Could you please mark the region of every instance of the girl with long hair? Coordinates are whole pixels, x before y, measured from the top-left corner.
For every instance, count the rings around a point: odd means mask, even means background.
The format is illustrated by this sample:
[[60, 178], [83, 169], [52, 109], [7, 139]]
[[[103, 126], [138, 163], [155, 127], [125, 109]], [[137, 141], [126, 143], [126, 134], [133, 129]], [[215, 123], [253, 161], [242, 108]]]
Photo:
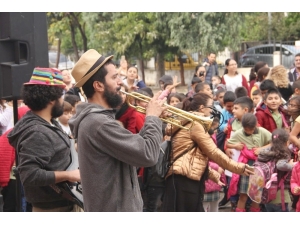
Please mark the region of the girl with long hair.
[[269, 203], [265, 204], [265, 208], [267, 212], [276, 212], [289, 211], [288, 205], [291, 203], [291, 200], [289, 192], [290, 186], [290, 182], [291, 172], [295, 164], [291, 158], [291, 153], [288, 147], [289, 141], [289, 136], [288, 132], [284, 129], [277, 129], [272, 132], [271, 141], [271, 147], [269, 150], [265, 149], [261, 150], [258, 155], [258, 161], [264, 162], [273, 161], [276, 163], [277, 181], [278, 183], [282, 179], [284, 179], [284, 194], [285, 210], [282, 209], [281, 201], [282, 196], [281, 195], [281, 190], [278, 190], [276, 198]]

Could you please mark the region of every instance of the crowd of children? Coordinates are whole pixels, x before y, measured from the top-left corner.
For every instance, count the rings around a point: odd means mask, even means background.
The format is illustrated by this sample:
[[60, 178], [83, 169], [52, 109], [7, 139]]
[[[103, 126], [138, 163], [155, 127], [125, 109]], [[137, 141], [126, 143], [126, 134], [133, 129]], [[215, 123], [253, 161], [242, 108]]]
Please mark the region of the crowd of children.
[[[167, 104], [180, 109], [184, 109], [184, 100], [193, 98], [196, 93], [203, 93], [207, 95], [214, 101], [201, 111], [204, 116], [210, 116], [210, 110], [206, 111], [206, 108], [214, 108], [220, 112], [222, 116], [214, 119], [209, 133], [221, 152], [222, 151], [235, 161], [245, 163], [251, 166], [257, 161], [275, 161], [278, 180], [285, 177], [285, 189], [284, 194], [285, 210], [281, 206], [281, 195], [278, 189], [277, 198], [264, 205], [251, 201], [247, 194], [249, 183], [249, 176], [238, 175], [226, 170], [213, 161], [209, 160], [209, 167], [220, 174], [221, 180], [224, 185], [217, 184], [211, 180], [205, 180], [205, 192], [203, 202], [204, 210], [208, 212], [216, 212], [230, 200], [231, 211], [242, 212], [249, 211], [254, 212], [265, 211], [269, 212], [276, 211], [290, 211], [289, 204], [293, 203], [292, 208], [300, 212], [300, 202], [297, 197], [300, 193], [300, 164], [298, 164], [300, 143], [299, 137], [300, 133], [300, 80], [296, 81], [291, 85], [275, 80], [273, 75], [268, 77], [267, 74], [277, 74], [278, 68], [268, 69], [265, 63], [260, 62], [260, 66], [254, 74], [255, 78], [250, 86], [245, 85], [245, 77], [237, 72], [235, 60], [229, 59], [226, 63], [227, 73], [222, 78], [217, 75], [212, 76], [210, 83], [205, 80], [205, 71], [201, 71], [204, 67], [196, 68], [196, 72], [192, 80], [190, 90], [186, 93], [178, 93], [175, 87], [180, 84], [175, 77], [167, 75], [162, 76], [159, 82], [162, 91], [161, 98], [167, 97]], [[144, 124], [145, 116], [138, 108], [146, 108], [147, 102], [128, 96], [123, 92], [131, 93], [135, 92], [151, 98], [154, 92], [138, 77], [138, 71], [136, 67], [129, 67], [126, 72], [126, 65], [122, 68], [123, 84], [122, 89], [123, 104], [117, 109], [116, 118], [120, 124], [133, 133], [138, 133]], [[144, 201], [144, 211], [159, 211], [164, 192], [164, 180], [153, 177], [150, 168], [138, 168], [137, 173], [140, 179], [141, 190]], [[72, 94], [64, 94], [64, 113], [57, 120], [64, 131], [72, 138], [72, 134], [67, 121], [76, 113], [76, 105], [81, 102], [80, 97]], [[162, 141], [171, 138], [165, 134], [165, 128], [170, 125], [164, 122]], [[222, 190], [225, 198], [220, 199]], [[137, 109], [132, 108], [133, 104]]]
[[[298, 155], [300, 127], [300, 81], [296, 81], [291, 85], [286, 87], [294, 91], [290, 97], [282, 96], [283, 92], [282, 81], [275, 81], [268, 74], [277, 73], [278, 68], [272, 69], [268, 68], [266, 63], [260, 62], [254, 73], [256, 77], [249, 87], [244, 85], [245, 79], [237, 72], [235, 60], [228, 60], [229, 77], [235, 82], [233, 86], [227, 78], [223, 79], [218, 76], [212, 76], [211, 83], [199, 78], [199, 73], [195, 72], [191, 85], [187, 93], [180, 93], [176, 91], [177, 81], [174, 81], [172, 76], [164, 75], [159, 82], [163, 92], [162, 96], [167, 98], [167, 104], [183, 110], [183, 103], [186, 98], [192, 99], [196, 93], [205, 93], [214, 99], [212, 106], [222, 114], [220, 120], [216, 117], [213, 123], [211, 136], [221, 151], [237, 162], [242, 162], [252, 166], [257, 161], [272, 160], [276, 162], [276, 170], [279, 179], [286, 177], [285, 185], [284, 200], [286, 204], [285, 210], [281, 206], [281, 196], [279, 190], [276, 198], [267, 204], [263, 205], [253, 201], [248, 196], [249, 176], [242, 176], [226, 171], [213, 161], [209, 161], [209, 167], [219, 173], [225, 186], [221, 186], [210, 180], [205, 181], [206, 189], [203, 201], [204, 211], [216, 212], [230, 200], [231, 211], [241, 212], [248, 211], [254, 212], [265, 211], [290, 211], [289, 204], [293, 202], [292, 209], [299, 211], [299, 202], [296, 209], [297, 197], [300, 193], [299, 182], [299, 175]], [[150, 168], [143, 168], [143, 173], [138, 173], [143, 179], [143, 191], [145, 196], [144, 201], [152, 204], [145, 203], [145, 211], [158, 211], [161, 202], [163, 193], [163, 181], [157, 181], [154, 187], [146, 188], [150, 181], [146, 179], [152, 179]], [[134, 90], [148, 96], [142, 88]], [[224, 199], [220, 199], [222, 189], [224, 193]], [[281, 143], [285, 143], [287, 147], [283, 148]], [[139, 105], [139, 101], [137, 100], [133, 104]], [[159, 191], [155, 191], [155, 186], [159, 187]], [[164, 136], [162, 140], [170, 137]], [[228, 91], [225, 87], [230, 87]]]

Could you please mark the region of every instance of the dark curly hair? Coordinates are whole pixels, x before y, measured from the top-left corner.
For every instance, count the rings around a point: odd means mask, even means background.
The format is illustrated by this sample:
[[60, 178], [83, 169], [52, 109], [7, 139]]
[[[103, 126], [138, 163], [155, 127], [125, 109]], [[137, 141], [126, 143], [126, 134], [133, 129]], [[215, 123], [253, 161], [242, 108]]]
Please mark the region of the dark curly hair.
[[49, 102], [57, 100], [63, 95], [63, 88], [57, 86], [37, 85], [23, 85], [21, 92], [22, 97], [23, 101], [31, 110], [35, 111], [39, 111], [46, 108]]

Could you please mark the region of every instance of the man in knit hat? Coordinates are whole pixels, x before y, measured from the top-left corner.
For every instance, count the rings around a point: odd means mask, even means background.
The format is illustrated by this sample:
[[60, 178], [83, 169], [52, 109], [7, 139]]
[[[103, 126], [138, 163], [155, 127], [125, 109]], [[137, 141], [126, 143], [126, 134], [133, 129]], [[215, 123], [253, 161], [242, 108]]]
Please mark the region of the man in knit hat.
[[65, 181], [75, 182], [80, 181], [80, 175], [78, 170], [65, 171], [71, 163], [70, 152], [71, 143], [68, 136], [60, 127], [55, 119], [63, 113], [63, 96], [65, 85], [60, 71], [52, 68], [35, 68], [32, 76], [29, 82], [23, 84], [22, 91], [22, 98], [24, 102], [31, 110], [19, 121], [8, 135], [9, 143], [15, 148], [18, 155], [18, 170], [21, 182], [23, 184], [25, 196], [27, 201], [32, 204], [32, 212], [66, 212], [73, 211], [74, 203], [64, 198], [50, 186]]

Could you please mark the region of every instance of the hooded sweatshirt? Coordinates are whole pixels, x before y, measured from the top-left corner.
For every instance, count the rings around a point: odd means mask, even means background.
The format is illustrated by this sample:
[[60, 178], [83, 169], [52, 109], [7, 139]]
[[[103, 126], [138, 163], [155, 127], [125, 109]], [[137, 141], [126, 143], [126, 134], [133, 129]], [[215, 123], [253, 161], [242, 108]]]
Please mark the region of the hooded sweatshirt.
[[55, 183], [55, 176], [54, 171], [63, 171], [67, 169], [71, 161], [70, 154], [70, 141], [68, 137], [59, 127], [58, 123], [52, 119], [52, 125], [42, 118], [38, 116], [31, 111], [29, 111], [15, 126], [12, 131], [8, 135], [9, 143], [17, 150], [19, 159], [18, 170], [21, 182], [23, 183], [26, 200], [36, 207], [47, 209], [66, 206], [73, 204], [63, 198], [52, 189], [49, 185]]
[[136, 167], [148, 167], [153, 166], [157, 162], [159, 154], [160, 144], [162, 140], [162, 122], [158, 117], [150, 116], [146, 116], [144, 127], [140, 130], [139, 134], [133, 134], [125, 128], [121, 127], [115, 119], [114, 109], [106, 109], [99, 105], [90, 103], [81, 103], [76, 110], [76, 115], [69, 120], [69, 122], [72, 132], [77, 139], [79, 164], [84, 203], [84, 209], [86, 212], [97, 211], [106, 211], [110, 212], [117, 211], [142, 211], [143, 207], [143, 203], [140, 192], [136, 171]]

